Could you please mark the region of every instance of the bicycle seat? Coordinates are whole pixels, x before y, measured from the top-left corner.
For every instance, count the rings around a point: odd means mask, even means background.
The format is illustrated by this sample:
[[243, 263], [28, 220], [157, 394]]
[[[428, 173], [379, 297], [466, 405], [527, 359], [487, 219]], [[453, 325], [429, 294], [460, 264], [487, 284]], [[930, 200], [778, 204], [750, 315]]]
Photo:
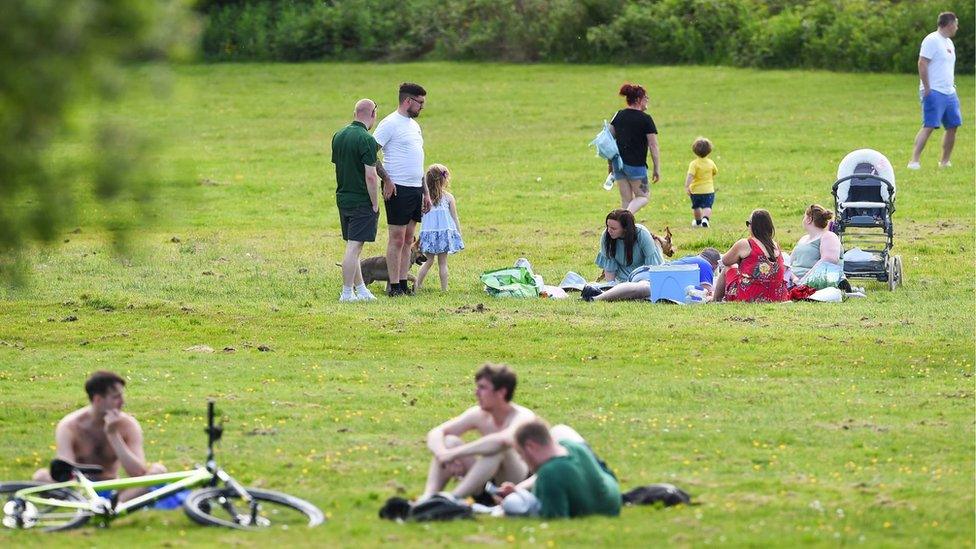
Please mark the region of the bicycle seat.
[[99, 465], [87, 464], [77, 464], [57, 458], [51, 461], [49, 469], [52, 479], [58, 482], [65, 482], [72, 479], [73, 472], [77, 471], [87, 476], [95, 476], [99, 475], [103, 472], [103, 468]]

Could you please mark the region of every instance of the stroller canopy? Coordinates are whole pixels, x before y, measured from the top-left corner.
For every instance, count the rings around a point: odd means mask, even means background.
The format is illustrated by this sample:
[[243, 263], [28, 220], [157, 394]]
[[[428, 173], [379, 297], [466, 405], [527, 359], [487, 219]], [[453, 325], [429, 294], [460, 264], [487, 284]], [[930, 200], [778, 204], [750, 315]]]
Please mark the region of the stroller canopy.
[[[880, 177], [890, 182], [895, 189], [895, 176], [893, 168], [888, 159], [880, 152], [870, 149], [858, 149], [846, 155], [839, 165], [837, 173], [837, 180], [857, 174], [868, 174]], [[850, 198], [852, 183], [858, 179], [844, 181], [837, 188], [836, 196], [837, 204], [843, 209], [842, 205], [852, 199], [857, 200], [856, 196]], [[885, 203], [890, 203], [894, 198], [894, 192], [890, 192], [887, 186], [879, 181], [871, 179], [879, 187], [880, 197]]]

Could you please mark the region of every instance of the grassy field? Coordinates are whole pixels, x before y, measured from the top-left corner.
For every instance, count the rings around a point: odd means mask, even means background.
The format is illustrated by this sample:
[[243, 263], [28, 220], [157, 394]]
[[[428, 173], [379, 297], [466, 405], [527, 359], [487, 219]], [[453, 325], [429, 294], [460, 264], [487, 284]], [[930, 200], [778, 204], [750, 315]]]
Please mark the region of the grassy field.
[[[157, 138], [169, 183], [160, 189], [154, 223], [134, 235], [139, 248], [119, 260], [96, 228], [102, 211], [92, 204], [57, 246], [34, 252], [31, 285], [0, 295], [0, 479], [23, 479], [52, 456], [54, 423], [85, 401], [82, 380], [92, 370], [110, 367], [129, 378], [127, 409], [142, 421], [149, 456], [176, 470], [204, 459], [204, 401], [215, 397], [229, 421], [218, 457], [241, 480], [310, 499], [328, 513], [331, 522], [315, 530], [246, 534], [197, 527], [179, 512], [146, 512], [112, 526], [53, 535], [0, 532], [0, 545], [73, 546], [150, 545], [343, 546], [509, 543], [546, 546], [757, 545], [972, 546], [974, 538], [974, 176], [974, 78], [958, 78], [964, 116], [951, 171], [936, 169], [940, 131], [926, 150], [921, 172], [903, 170], [919, 120], [915, 78], [905, 75], [774, 72], [692, 67], [518, 66], [471, 64], [347, 65], [254, 65], [185, 66], [176, 72], [169, 102], [146, 93], [125, 106], [133, 122]], [[621, 104], [615, 90], [627, 79], [647, 85], [661, 140], [662, 178], [638, 219], [656, 232], [670, 225], [680, 255], [711, 245], [723, 250], [745, 235], [744, 219], [754, 207], [770, 209], [784, 249], [800, 238], [802, 211], [813, 201], [831, 207], [830, 189], [839, 161], [848, 151], [869, 146], [886, 154], [897, 168], [896, 250], [905, 261], [905, 286], [892, 293], [879, 283], [867, 283], [868, 298], [840, 304], [656, 306], [645, 303], [591, 304], [575, 300], [493, 300], [484, 294], [477, 275], [525, 256], [549, 282], [572, 270], [591, 276], [604, 216], [619, 200], [600, 188], [606, 169], [585, 144]], [[573, 424], [618, 473], [623, 488], [670, 481], [693, 493], [698, 507], [625, 509], [620, 518], [562, 522], [486, 519], [463, 523], [398, 525], [375, 518], [382, 501], [400, 491], [419, 493], [429, 456], [422, 442], [428, 428], [474, 403], [472, 372], [482, 361], [509, 362], [521, 375], [515, 399], [552, 421]], [[405, 79], [420, 82], [430, 91], [422, 118], [428, 160], [451, 167], [467, 249], [451, 259], [451, 289], [370, 304], [338, 305], [340, 249], [328, 139], [349, 120], [355, 99], [371, 96], [384, 114], [394, 109], [396, 86]], [[692, 230], [683, 182], [692, 140], [702, 134], [714, 140], [720, 176], [712, 230]], [[367, 256], [385, 249], [385, 222], [378, 242], [367, 247]], [[187, 352], [194, 345], [210, 345], [215, 353]]]

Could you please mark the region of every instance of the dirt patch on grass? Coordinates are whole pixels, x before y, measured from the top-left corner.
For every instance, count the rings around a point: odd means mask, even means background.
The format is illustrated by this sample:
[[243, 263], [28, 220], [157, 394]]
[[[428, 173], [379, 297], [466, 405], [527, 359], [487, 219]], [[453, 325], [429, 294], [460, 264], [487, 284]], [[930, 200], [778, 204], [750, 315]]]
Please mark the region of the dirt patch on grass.
[[929, 241], [931, 237], [956, 233], [961, 234], [971, 233], [972, 227], [965, 223], [953, 221], [936, 221], [934, 222], [926, 223], [908, 222], [909, 230], [901, 229], [900, 233], [905, 236], [900, 237], [912, 242], [921, 241]]
[[755, 323], [757, 318], [751, 317], [729, 316], [725, 320], [729, 321], [747, 323]]
[[278, 434], [277, 429], [271, 428], [255, 428], [251, 430], [244, 433], [247, 436], [274, 436]]
[[850, 430], [865, 429], [880, 433], [886, 432], [890, 431], [888, 427], [882, 426], [867, 422], [848, 418], [838, 423], [830, 424], [821, 424], [821, 427], [833, 430]]

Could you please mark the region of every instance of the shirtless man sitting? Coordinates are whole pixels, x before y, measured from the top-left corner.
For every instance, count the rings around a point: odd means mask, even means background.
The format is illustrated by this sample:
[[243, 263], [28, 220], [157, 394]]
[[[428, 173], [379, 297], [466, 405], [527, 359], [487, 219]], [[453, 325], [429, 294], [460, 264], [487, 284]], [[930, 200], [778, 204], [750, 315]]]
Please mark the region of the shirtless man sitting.
[[[458, 499], [482, 493], [487, 481], [492, 480], [498, 484], [505, 482], [519, 483], [529, 475], [529, 468], [514, 449], [514, 433], [523, 424], [535, 419], [536, 415], [531, 410], [511, 402], [517, 381], [515, 372], [503, 365], [485, 364], [475, 374], [476, 396], [478, 405], [432, 429], [427, 436], [427, 445], [434, 456], [431, 462], [424, 493], [419, 500], [426, 499], [442, 490], [452, 477], [460, 480], [450, 494]], [[466, 444], [460, 437], [470, 431], [478, 431], [482, 437]]]
[[[129, 477], [166, 473], [165, 467], [159, 463], [147, 464], [144, 456], [142, 432], [139, 424], [135, 418], [121, 411], [124, 401], [125, 380], [116, 374], [108, 371], [99, 371], [92, 374], [85, 383], [90, 405], [70, 413], [58, 423], [55, 432], [57, 458], [71, 463], [97, 465], [102, 467], [102, 474], [92, 480], [117, 479], [120, 465]], [[119, 501], [127, 501], [147, 492], [149, 488], [134, 488], [119, 492]], [[45, 468], [35, 472], [33, 479], [40, 482], [53, 482], [49, 470]]]

